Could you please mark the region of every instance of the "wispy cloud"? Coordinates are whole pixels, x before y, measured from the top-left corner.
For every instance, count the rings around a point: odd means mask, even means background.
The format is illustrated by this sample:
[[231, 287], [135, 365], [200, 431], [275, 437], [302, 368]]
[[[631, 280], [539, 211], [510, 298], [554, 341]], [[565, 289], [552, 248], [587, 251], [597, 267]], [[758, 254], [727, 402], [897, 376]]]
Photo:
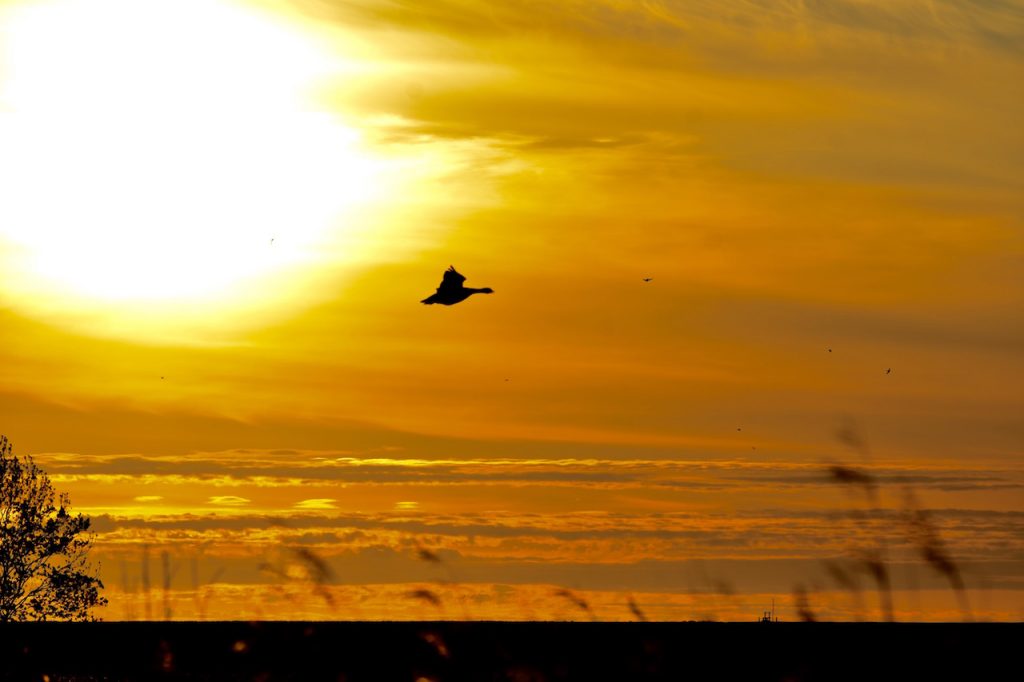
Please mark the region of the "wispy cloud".
[[299, 501], [293, 507], [300, 510], [332, 510], [337, 509], [336, 500], [331, 498], [313, 498]]
[[[339, 456], [332, 452], [291, 450], [286, 452], [245, 450], [214, 453], [196, 453], [187, 456], [101, 455], [37, 455], [57, 480], [137, 480], [148, 485], [160, 483], [197, 486], [240, 486], [296, 488], [312, 483], [402, 486], [473, 485], [519, 486], [532, 485], [609, 488], [663, 487], [736, 492], [759, 487], [827, 487], [831, 480], [824, 461], [776, 461], [771, 463], [747, 460], [595, 459], [409, 459]], [[880, 463], [872, 467], [872, 474], [880, 483], [924, 485], [937, 490], [958, 491], [1018, 488], [1024, 486], [1020, 472], [1009, 468], [979, 468]]]
[[238, 507], [247, 505], [252, 501], [244, 497], [229, 495], [221, 495], [219, 496], [212, 496], [208, 498], [208, 502], [214, 505], [232, 507]]

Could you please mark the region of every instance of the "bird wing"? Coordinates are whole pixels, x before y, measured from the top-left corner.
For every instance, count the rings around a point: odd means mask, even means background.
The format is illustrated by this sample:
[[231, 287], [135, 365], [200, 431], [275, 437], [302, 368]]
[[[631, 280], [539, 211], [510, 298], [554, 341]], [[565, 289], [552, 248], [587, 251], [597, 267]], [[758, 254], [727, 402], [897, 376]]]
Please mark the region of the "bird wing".
[[466, 278], [455, 270], [453, 266], [451, 266], [444, 272], [442, 281], [438, 291], [449, 289], [461, 289]]

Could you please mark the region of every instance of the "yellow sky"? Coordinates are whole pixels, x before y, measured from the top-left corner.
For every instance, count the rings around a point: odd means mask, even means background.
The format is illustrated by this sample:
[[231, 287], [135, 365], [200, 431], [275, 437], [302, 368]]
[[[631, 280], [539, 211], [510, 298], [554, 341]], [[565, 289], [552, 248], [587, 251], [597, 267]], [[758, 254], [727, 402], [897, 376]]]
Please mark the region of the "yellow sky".
[[[919, 557], [900, 522], [909, 488], [963, 568], [975, 616], [1020, 619], [1024, 553], [1024, 315], [1024, 9], [1019, 2], [841, 0], [823, 6], [772, 2], [424, 2], [36, 0], [0, 5], [0, 430], [44, 466], [94, 519], [112, 618], [145, 617], [140, 568], [146, 555], [156, 590], [161, 551], [174, 555], [173, 613], [180, 617], [321, 617], [431, 617], [435, 608], [407, 596], [420, 586], [446, 592], [444, 617], [573, 618], [572, 605], [550, 606], [556, 586], [588, 594], [600, 618], [631, 618], [625, 600], [633, 593], [654, 618], [755, 617], [773, 594], [785, 601], [802, 584], [822, 612], [836, 618], [879, 617], [868, 575], [859, 575], [864, 594], [839, 590], [826, 560], [857, 568], [866, 550], [885, 546], [902, 617], [936, 619], [962, 616], [963, 604]], [[494, 293], [447, 308], [420, 305], [449, 264]], [[304, 585], [297, 546], [333, 561], [333, 599], [287, 595]], [[874, 470], [883, 494], [873, 503], [829, 481], [826, 468], [839, 462]], [[859, 522], [846, 513], [871, 503], [882, 507]], [[423, 545], [440, 552], [440, 564], [416, 558]]]

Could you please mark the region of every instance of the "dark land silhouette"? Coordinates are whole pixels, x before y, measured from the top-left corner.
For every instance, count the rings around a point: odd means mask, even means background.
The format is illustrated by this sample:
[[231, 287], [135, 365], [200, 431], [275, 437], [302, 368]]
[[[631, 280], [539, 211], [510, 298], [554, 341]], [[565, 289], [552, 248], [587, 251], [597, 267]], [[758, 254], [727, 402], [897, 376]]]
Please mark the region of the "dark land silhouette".
[[444, 273], [442, 281], [436, 292], [427, 298], [422, 300], [421, 303], [429, 305], [433, 304], [452, 305], [463, 301], [473, 294], [481, 293], [490, 294], [494, 292], [490, 287], [478, 288], [468, 288], [463, 285], [466, 278], [455, 270], [453, 266], [449, 267]]
[[1017, 647], [1024, 636], [1024, 624], [799, 623], [383, 622], [268, 622], [190, 623], [124, 622], [120, 623], [28, 623], [0, 625], [0, 680], [345, 680], [349, 682], [424, 679], [452, 681], [523, 680], [787, 680], [795, 682], [822, 680], [952, 680], [1013, 679], [1019, 671]]

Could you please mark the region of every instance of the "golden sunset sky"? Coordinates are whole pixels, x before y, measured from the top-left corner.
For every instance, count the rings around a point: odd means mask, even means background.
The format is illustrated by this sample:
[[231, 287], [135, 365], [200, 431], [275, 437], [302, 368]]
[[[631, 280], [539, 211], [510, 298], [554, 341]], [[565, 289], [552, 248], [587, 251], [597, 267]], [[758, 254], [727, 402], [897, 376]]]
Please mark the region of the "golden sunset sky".
[[[656, 1], [404, 0], [9, 0], [0, 2], [0, 429], [70, 494], [74, 509], [92, 515], [108, 620], [143, 618], [634, 618], [629, 599], [650, 619], [756, 619], [775, 597], [780, 618], [795, 620], [798, 591], [821, 619], [882, 619], [868, 557], [887, 565], [897, 619], [1024, 619], [1024, 2], [1013, 0]], [[924, 514], [969, 587], [964, 595], [922, 558], [911, 517]], [[449, 307], [420, 305], [449, 265], [496, 292]], [[878, 494], [829, 479], [834, 464], [871, 473]], [[561, 588], [588, 602], [586, 613]], [[429, 589], [440, 605], [414, 595]]]

